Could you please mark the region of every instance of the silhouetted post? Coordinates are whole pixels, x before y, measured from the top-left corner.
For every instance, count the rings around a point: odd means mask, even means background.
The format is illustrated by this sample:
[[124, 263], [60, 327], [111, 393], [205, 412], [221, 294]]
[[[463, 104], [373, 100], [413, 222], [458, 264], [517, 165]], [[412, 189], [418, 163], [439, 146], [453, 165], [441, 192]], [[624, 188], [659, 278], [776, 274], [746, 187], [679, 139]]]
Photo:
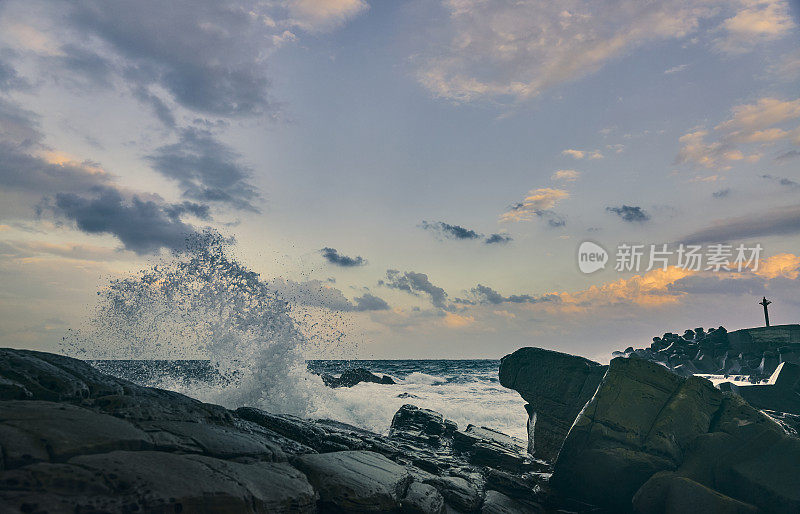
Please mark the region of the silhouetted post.
[[769, 327], [770, 325], [768, 311], [768, 305], [772, 303], [772, 302], [763, 297], [762, 301], [758, 303], [763, 306], [766, 326]]

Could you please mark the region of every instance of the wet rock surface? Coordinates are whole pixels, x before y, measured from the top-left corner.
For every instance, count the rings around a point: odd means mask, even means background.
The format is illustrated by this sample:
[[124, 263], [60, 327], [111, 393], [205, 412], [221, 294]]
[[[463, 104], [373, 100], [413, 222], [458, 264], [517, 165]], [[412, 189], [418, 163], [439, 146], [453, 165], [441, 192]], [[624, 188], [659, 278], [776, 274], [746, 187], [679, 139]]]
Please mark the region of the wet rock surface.
[[539, 348], [523, 348], [502, 358], [499, 373], [500, 384], [505, 387], [516, 390], [529, 403], [526, 407], [529, 416], [528, 429], [529, 435], [528, 452], [540, 459], [554, 460], [568, 431], [579, 412], [594, 393], [604, 374], [607, 367], [581, 357]]
[[396, 383], [393, 379], [387, 375], [379, 376], [372, 373], [368, 370], [364, 368], [353, 368], [344, 371], [338, 378], [329, 374], [322, 374], [321, 377], [326, 385], [331, 388], [344, 387], [351, 387], [359, 383], [364, 382], [384, 384], [392, 385]]
[[[489, 428], [470, 425], [462, 429], [436, 412], [405, 404], [395, 416], [387, 436], [331, 420], [311, 420], [245, 407], [232, 411], [170, 392], [143, 387], [103, 374], [80, 361], [50, 354], [2, 349], [0, 359], [0, 511], [17, 512], [476, 512], [499, 513], [544, 512], [800, 512], [800, 439], [792, 435], [793, 416], [785, 415], [781, 425], [731, 392], [720, 391], [703, 378], [678, 376], [659, 364], [636, 358], [616, 358], [609, 367], [554, 352], [521, 352], [535, 363], [531, 365], [505, 358], [500, 380], [523, 389], [538, 418], [551, 406], [564, 423], [569, 412], [576, 411], [554, 459], [537, 459], [527, 453], [525, 443]], [[541, 395], [535, 388], [548, 385], [539, 377], [529, 377], [549, 360], [563, 375], [550, 377], [556, 387]], [[570, 399], [558, 401], [557, 392]]]
[[[397, 413], [387, 436], [331, 420], [311, 420], [245, 407], [232, 411], [167, 391], [140, 386], [99, 372], [82, 361], [45, 353], [0, 348], [0, 512], [330, 512], [400, 511], [409, 512], [537, 512], [533, 507], [552, 512], [574, 503], [555, 494], [546, 486], [551, 467], [526, 455], [524, 443], [490, 429], [470, 425], [463, 430], [436, 412], [405, 404]], [[572, 512], [590, 511], [582, 506]]]
[[[556, 462], [550, 485], [563, 494], [619, 512], [630, 511], [638, 494], [639, 501], [635, 503], [639, 512], [664, 512], [664, 505], [716, 505], [720, 512], [748, 512], [758, 509], [765, 512], [794, 512], [800, 509], [800, 439], [790, 435], [776, 422], [735, 395], [715, 389], [709, 381], [698, 377], [684, 378], [671, 373], [661, 365], [640, 359], [615, 358], [593, 397], [576, 420], [566, 439]], [[672, 477], [655, 484], [649, 482], [658, 472], [673, 472]]]

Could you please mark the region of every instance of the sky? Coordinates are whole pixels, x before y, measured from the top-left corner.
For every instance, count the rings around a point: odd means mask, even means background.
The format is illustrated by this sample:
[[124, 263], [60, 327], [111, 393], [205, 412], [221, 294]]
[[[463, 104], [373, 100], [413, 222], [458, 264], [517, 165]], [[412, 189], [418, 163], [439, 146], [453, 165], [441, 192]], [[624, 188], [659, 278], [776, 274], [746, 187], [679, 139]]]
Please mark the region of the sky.
[[[800, 322], [800, 2], [793, 0], [532, 1], [470, 0], [371, 2], [367, 0], [173, 1], [0, 1], [0, 345], [54, 351], [67, 330], [84, 323], [105, 284], [183, 250], [187, 235], [210, 228], [236, 240], [233, 254], [304, 312], [341, 321], [355, 356], [366, 358], [498, 358], [522, 346], [541, 346], [606, 361], [615, 349], [648, 346], [653, 336], [702, 326], [735, 329], [763, 324], [760, 297], [769, 296], [772, 324]], [[732, 253], [726, 267], [681, 265], [677, 248], [697, 244], [706, 258], [715, 244]], [[587, 274], [579, 269], [579, 246], [589, 240], [608, 252], [606, 266]], [[619, 266], [622, 244], [643, 249], [641, 267]], [[668, 264], [648, 269], [651, 247], [670, 251]], [[757, 261], [733, 263], [738, 249], [760, 248]], [[322, 345], [314, 356], [335, 356]]]

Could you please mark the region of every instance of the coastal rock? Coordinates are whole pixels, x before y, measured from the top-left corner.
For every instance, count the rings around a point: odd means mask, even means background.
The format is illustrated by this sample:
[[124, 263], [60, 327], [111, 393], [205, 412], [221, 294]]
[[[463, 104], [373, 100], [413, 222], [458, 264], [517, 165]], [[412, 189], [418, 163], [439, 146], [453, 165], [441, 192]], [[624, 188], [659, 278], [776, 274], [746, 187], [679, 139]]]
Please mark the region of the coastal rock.
[[755, 409], [738, 396], [725, 392], [722, 404], [708, 433], [700, 436], [695, 440], [682, 465], [676, 470], [676, 474], [689, 478], [738, 500], [754, 505], [766, 512], [785, 513], [800, 512], [800, 439], [787, 435], [779, 425], [763, 413]]
[[531, 514], [543, 512], [545, 511], [539, 506], [528, 505], [513, 499], [497, 491], [491, 490], [486, 493], [481, 512], [483, 514]]
[[101, 373], [86, 363], [79, 360], [36, 351], [4, 349], [0, 347], [0, 400], [27, 400], [74, 401], [112, 394], [123, 394], [125, 382]]
[[563, 441], [576, 417], [586, 403], [591, 398], [605, 373], [607, 367], [584, 358], [539, 348], [523, 348], [502, 358], [499, 373], [500, 384], [516, 391], [528, 402], [529, 428], [528, 452], [540, 459], [551, 461], [555, 460]]
[[113, 450], [145, 450], [154, 447], [151, 438], [143, 431], [123, 420], [73, 405], [41, 401], [0, 401], [0, 446], [3, 450], [5, 467], [13, 467], [35, 461], [64, 461], [76, 455], [107, 452]]
[[22, 511], [48, 511], [55, 512], [80, 511], [177, 512], [208, 511], [228, 513], [249, 512], [314, 512], [315, 493], [302, 473], [285, 464], [260, 462], [248, 464], [225, 461], [197, 455], [178, 455], [162, 452], [141, 451], [133, 452], [120, 451], [102, 454], [78, 456], [63, 464], [38, 463], [3, 473], [0, 479], [0, 499]]
[[364, 368], [353, 368], [345, 370], [338, 378], [328, 374], [321, 375], [322, 379], [326, 386], [333, 388], [342, 387], [351, 387], [359, 383], [364, 382], [392, 385], [396, 383], [391, 377], [384, 375], [379, 377], [368, 370]]
[[321, 454], [300, 456], [294, 461], [294, 465], [303, 472], [319, 494], [319, 501], [324, 508], [333, 508], [348, 512], [380, 512], [398, 509], [412, 478], [406, 469], [377, 453], [365, 451], [346, 451]]
[[594, 397], [576, 420], [566, 439], [555, 465], [550, 484], [560, 493], [619, 512], [631, 511], [634, 494], [638, 496], [636, 507], [641, 513], [699, 511], [708, 506], [715, 512], [749, 512], [751, 506], [766, 512], [797, 512], [800, 508], [800, 439], [788, 435], [776, 422], [735, 395], [717, 390], [707, 380], [697, 377], [683, 378], [671, 373], [660, 365], [637, 358], [615, 358]]
[[437, 477], [429, 479], [426, 483], [430, 484], [438, 489], [448, 504], [463, 512], [475, 512], [480, 508], [483, 498], [480, 490], [476, 485], [462, 477], [452, 476], [446, 476], [444, 477]]
[[401, 407], [394, 415], [390, 427], [390, 437], [401, 436], [414, 439], [423, 439], [432, 442], [436, 442], [441, 437], [451, 437], [458, 427], [455, 423], [444, 418], [440, 413], [427, 409], [422, 409], [414, 405], [406, 404]]
[[500, 432], [488, 428], [470, 425], [463, 431], [455, 431], [454, 436], [454, 446], [461, 451], [468, 452], [469, 460], [472, 464], [513, 471], [521, 471], [525, 464], [530, 461], [525, 450], [524, 442]]
[[671, 373], [660, 365], [641, 359], [614, 358], [596, 393], [576, 420], [565, 441], [555, 465], [551, 484], [561, 491], [568, 491], [578, 499], [622, 511], [630, 509], [630, 501], [634, 494], [648, 478], [658, 471], [674, 469], [681, 463], [685, 450], [697, 436], [708, 431], [712, 418], [720, 406], [722, 393], [713, 387], [709, 381], [694, 377], [686, 379]]
[[638, 491], [633, 499], [633, 506], [634, 512], [642, 514], [678, 514], [694, 512], [699, 513], [732, 514], [756, 514], [760, 511], [755, 507], [721, 494], [690, 479], [665, 471], [653, 475]]
[[444, 508], [444, 500], [441, 494], [431, 485], [418, 482], [411, 482], [405, 496], [401, 501], [401, 505], [403, 513], [416, 514], [439, 514], [443, 512]]

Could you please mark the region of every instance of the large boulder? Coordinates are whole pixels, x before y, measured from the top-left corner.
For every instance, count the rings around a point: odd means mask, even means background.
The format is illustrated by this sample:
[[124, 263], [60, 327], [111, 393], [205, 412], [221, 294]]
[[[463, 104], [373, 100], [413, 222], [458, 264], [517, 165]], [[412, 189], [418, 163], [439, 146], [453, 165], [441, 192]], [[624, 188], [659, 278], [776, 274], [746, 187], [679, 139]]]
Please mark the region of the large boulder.
[[412, 478], [406, 469], [377, 453], [366, 451], [345, 451], [322, 454], [305, 455], [295, 458], [294, 465], [303, 472], [320, 495], [319, 500], [323, 509], [334, 509], [347, 512], [376, 512], [391, 511], [400, 508], [400, 501], [405, 495]]
[[554, 460], [574, 420], [583, 407], [591, 398], [605, 373], [607, 367], [584, 358], [544, 349], [531, 347], [520, 349], [513, 353], [502, 358], [498, 377], [502, 386], [516, 390], [529, 403], [526, 407], [529, 416], [528, 429], [529, 434], [528, 451], [538, 458], [549, 461]]
[[657, 364], [640, 359], [617, 358], [612, 360], [607, 373], [594, 396], [577, 418], [565, 441], [555, 465], [551, 483], [557, 488], [585, 501], [621, 511], [629, 510], [632, 497], [648, 478], [658, 471], [674, 469], [682, 462], [685, 450], [697, 436], [708, 431], [712, 418], [720, 406], [722, 394], [707, 380], [693, 377], [685, 380]]
[[633, 499], [633, 508], [635, 512], [642, 514], [672, 514], [695, 513], [733, 514], [756, 514], [760, 511], [752, 505], [744, 503], [724, 495], [692, 480], [678, 475], [672, 472], [664, 471], [656, 474], [647, 481], [638, 491]]
[[595, 395], [577, 418], [565, 441], [555, 465], [550, 484], [563, 494], [619, 512], [629, 511], [634, 507], [643, 514], [678, 511], [751, 512], [753, 507], [766, 512], [799, 512], [800, 505], [800, 439], [788, 435], [776, 422], [735, 395], [717, 390], [707, 380], [697, 377], [683, 378], [671, 373], [660, 365], [640, 359], [618, 358], [613, 360]]

